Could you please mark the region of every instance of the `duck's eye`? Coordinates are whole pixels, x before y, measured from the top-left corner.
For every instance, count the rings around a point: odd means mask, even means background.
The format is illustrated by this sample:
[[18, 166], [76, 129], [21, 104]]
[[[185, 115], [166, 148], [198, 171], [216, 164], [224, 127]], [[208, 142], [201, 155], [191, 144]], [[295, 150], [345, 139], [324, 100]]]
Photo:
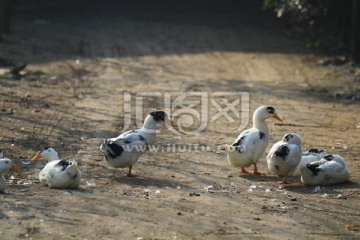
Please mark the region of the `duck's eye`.
[[268, 113], [273, 114], [275, 113], [275, 109], [272, 107], [267, 107], [266, 110]]
[[293, 135], [291, 134], [289, 134], [285, 136], [285, 140], [288, 141], [292, 138], [293, 138]]
[[51, 152], [50, 148], [48, 151], [49, 152]]

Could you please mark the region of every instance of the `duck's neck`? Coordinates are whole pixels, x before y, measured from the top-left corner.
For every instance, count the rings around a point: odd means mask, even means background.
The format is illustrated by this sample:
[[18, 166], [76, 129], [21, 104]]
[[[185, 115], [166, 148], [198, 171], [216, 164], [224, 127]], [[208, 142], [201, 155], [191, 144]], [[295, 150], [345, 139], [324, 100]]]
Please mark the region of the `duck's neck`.
[[259, 115], [255, 113], [253, 117], [253, 127], [258, 129], [262, 132], [266, 134], [268, 137], [269, 133], [269, 129], [265, 121], [265, 119], [262, 119]]
[[54, 152], [56, 153], [52, 153], [47, 157], [48, 158], [44, 160], [47, 160], [49, 162], [57, 160], [61, 160], [60, 159], [58, 155], [58, 153]]
[[141, 129], [142, 133], [146, 139], [148, 144], [151, 145], [155, 143], [156, 141], [156, 123], [151, 115], [148, 115], [145, 120], [144, 123], [143, 127]]
[[151, 115], [148, 115], [145, 120], [143, 125], [142, 130], [146, 129], [149, 130], [155, 130], [156, 128], [156, 123]]

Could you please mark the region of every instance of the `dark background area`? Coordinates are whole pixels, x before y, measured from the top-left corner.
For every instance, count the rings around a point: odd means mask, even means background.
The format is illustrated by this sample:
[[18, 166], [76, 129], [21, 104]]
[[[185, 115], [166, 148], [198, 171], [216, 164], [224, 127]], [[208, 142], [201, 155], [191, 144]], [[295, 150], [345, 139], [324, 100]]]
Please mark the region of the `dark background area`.
[[[233, 31], [243, 32], [250, 31], [246, 34], [240, 36], [252, 38], [251, 28], [263, 31], [271, 31], [280, 35], [285, 34], [301, 41], [311, 52], [332, 55], [343, 55], [358, 61], [359, 56], [359, 6], [358, 1], [323, 0], [311, 1], [307, 0], [295, 1], [272, 0], [242, 1], [234, 1], [230, 0], [222, 1], [165, 1], [161, 0], [147, 1], [138, 0], [134, 1], [48, 1], [34, 0], [30, 1], [14, 0], [0, 0], [0, 33], [11, 34], [20, 31], [31, 36], [32, 32], [26, 32], [26, 28], [20, 29], [12, 23], [18, 21], [52, 23], [61, 22], [71, 18], [74, 26], [84, 21], [89, 21], [89, 28], [94, 27], [94, 31], [98, 31], [96, 24], [103, 24], [102, 19], [107, 18], [109, 24], [114, 24], [114, 31], [116, 31], [116, 23], [125, 21], [146, 22], [166, 21], [173, 27], [196, 26], [229, 29]], [[239, 38], [239, 49], [226, 49], [227, 45], [225, 37], [223, 46], [218, 50], [242, 51], [281, 52], [285, 50], [265, 38], [260, 46], [242, 46]], [[202, 49], [201, 42], [207, 39], [196, 39], [196, 32], [191, 50], [205, 51], [208, 49]], [[139, 41], [141, 41], [141, 34], [151, 34], [148, 29], [139, 29]], [[300, 52], [295, 46], [292, 52]], [[53, 31], [61, 31], [63, 30], [54, 28]], [[214, 49], [220, 47], [214, 45]], [[63, 38], [66, 38], [66, 31]]]

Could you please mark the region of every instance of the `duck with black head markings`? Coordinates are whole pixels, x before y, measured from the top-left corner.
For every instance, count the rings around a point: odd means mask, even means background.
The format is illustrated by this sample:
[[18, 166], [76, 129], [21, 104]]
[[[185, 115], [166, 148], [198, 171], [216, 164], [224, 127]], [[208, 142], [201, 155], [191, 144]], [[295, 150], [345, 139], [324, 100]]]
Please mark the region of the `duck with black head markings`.
[[45, 148], [39, 151], [32, 159], [34, 161], [40, 160], [40, 159], [48, 161], [48, 162], [39, 174], [39, 179], [42, 184], [52, 188], [67, 189], [71, 189], [78, 188], [80, 184], [82, 175], [80, 169], [79, 171], [78, 165], [76, 161], [72, 159], [66, 160], [60, 160], [58, 154], [55, 149], [49, 147], [45, 147]]
[[232, 145], [227, 145], [225, 149], [226, 149], [228, 162], [230, 166], [236, 167], [240, 167], [243, 173], [248, 173], [251, 172], [245, 168], [253, 164], [254, 168], [253, 174], [261, 174], [257, 167], [257, 163], [265, 151], [268, 145], [269, 133], [269, 129], [265, 121], [266, 119], [273, 118], [277, 120], [282, 121], [275, 111], [274, 107], [270, 106], [261, 106], [254, 111], [253, 118], [253, 127], [249, 129], [243, 131], [238, 137]]
[[157, 123], [161, 123], [172, 124], [167, 115], [164, 111], [155, 111], [150, 113], [145, 119], [144, 123], [141, 129], [131, 130], [121, 133], [118, 137], [105, 139], [103, 143], [100, 147], [105, 159], [111, 167], [118, 168], [129, 168], [128, 173], [125, 175], [128, 177], [133, 177], [137, 176], [132, 173], [132, 167], [144, 153], [144, 152], [148, 150], [148, 145], [152, 145], [156, 143], [156, 127]]
[[326, 155], [322, 159], [305, 165], [300, 167], [301, 175], [301, 182], [306, 185], [329, 185], [342, 183], [347, 181], [350, 176], [348, 171], [346, 167], [344, 159], [339, 155]]
[[327, 154], [324, 150], [312, 148], [302, 153], [302, 157], [298, 165], [295, 169], [295, 170], [289, 173], [289, 176], [296, 177], [300, 177], [301, 175], [300, 169], [302, 166], [306, 166], [306, 164], [317, 161], [321, 159], [327, 155]]
[[293, 171], [299, 163], [301, 159], [302, 155], [301, 149], [302, 143], [302, 139], [298, 134], [294, 133], [290, 133], [283, 136], [282, 140], [274, 144], [270, 150], [267, 156], [267, 162], [269, 171], [279, 176], [284, 176], [283, 180], [279, 183], [288, 184], [287, 178], [289, 173]]

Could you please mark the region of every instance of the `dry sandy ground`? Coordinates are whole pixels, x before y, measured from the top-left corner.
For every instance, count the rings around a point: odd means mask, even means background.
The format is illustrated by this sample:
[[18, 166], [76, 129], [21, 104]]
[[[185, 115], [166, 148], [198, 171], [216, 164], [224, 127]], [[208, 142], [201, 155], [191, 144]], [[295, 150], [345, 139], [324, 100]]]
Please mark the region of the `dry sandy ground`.
[[[341, 67], [316, 65], [319, 58], [303, 48], [303, 42], [287, 38], [269, 15], [261, 12], [257, 7], [230, 1], [221, 3], [193, 1], [186, 4], [179, 1], [108, 2], [67, 1], [54, 5], [48, 1], [14, 1], [13, 31], [0, 46], [2, 73], [13, 63], [28, 63], [21, 80], [10, 79], [4, 74], [0, 79], [0, 148], [22, 168], [22, 174], [8, 179], [10, 187], [0, 197], [1, 239], [283, 239], [360, 239], [359, 147], [360, 143], [359, 70], [347, 64]], [[240, 119], [232, 123], [223, 116], [208, 124], [204, 130], [194, 135], [175, 135], [162, 126], [158, 139], [159, 152], [147, 152], [134, 167], [134, 171], [140, 177], [126, 178], [124, 169], [111, 169], [100, 155], [99, 146], [103, 138], [117, 136], [124, 127], [124, 92], [132, 93], [132, 128], [136, 128], [135, 99], [139, 92], [156, 93], [160, 96], [144, 97], [143, 113], [164, 108], [164, 95], [170, 92], [207, 92], [211, 101], [214, 92], [248, 92], [250, 97], [250, 115], [259, 105], [272, 104], [283, 119], [283, 124], [269, 119], [270, 146], [288, 132], [297, 132], [304, 138], [304, 149], [316, 147], [344, 156], [351, 175], [350, 181], [341, 185], [322, 187], [320, 193], [314, 193], [314, 187], [306, 187], [294, 178], [291, 185], [279, 186], [277, 176], [244, 174], [228, 165], [222, 146], [236, 139]], [[62, 158], [75, 158], [81, 166], [83, 177], [80, 190], [62, 190], [50, 189], [40, 185], [37, 176], [44, 163], [33, 164], [27, 161], [43, 146], [51, 146], [58, 150]], [[183, 151], [183, 147], [168, 150], [172, 146], [193, 146], [199, 144], [199, 151]], [[214, 116], [218, 111], [210, 103], [208, 117]], [[196, 120], [187, 130], [196, 130], [200, 125]], [[259, 164], [261, 171], [267, 169], [263, 156]], [[179, 122], [191, 119], [175, 118]], [[233, 103], [234, 97], [226, 96]]]

